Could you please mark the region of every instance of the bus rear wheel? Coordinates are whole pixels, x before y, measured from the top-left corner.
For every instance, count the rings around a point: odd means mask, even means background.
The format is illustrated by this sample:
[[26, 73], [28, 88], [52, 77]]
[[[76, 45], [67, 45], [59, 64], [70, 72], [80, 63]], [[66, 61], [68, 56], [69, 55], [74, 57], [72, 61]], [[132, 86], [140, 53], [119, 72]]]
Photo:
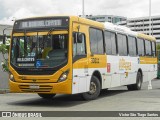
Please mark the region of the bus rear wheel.
[[82, 93], [82, 96], [84, 100], [93, 100], [95, 99], [99, 96], [100, 92], [100, 87], [101, 89], [100, 85], [101, 87], [99, 79], [97, 77], [93, 76], [92, 75], [90, 86], [90, 91], [85, 93]]
[[142, 80], [142, 74], [139, 72], [137, 73], [136, 84], [129, 85], [127, 86], [128, 90], [141, 90], [143, 78]]
[[42, 98], [47, 99], [51, 99], [57, 94], [46, 94], [38, 93], [38, 95]]

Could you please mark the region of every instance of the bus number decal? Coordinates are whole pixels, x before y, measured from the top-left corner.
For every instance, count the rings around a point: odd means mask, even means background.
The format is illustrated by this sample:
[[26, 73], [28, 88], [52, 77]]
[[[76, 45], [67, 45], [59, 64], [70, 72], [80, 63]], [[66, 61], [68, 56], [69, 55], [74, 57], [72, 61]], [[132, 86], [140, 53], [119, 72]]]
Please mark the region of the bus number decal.
[[99, 58], [91, 58], [91, 63], [98, 64], [99, 64]]

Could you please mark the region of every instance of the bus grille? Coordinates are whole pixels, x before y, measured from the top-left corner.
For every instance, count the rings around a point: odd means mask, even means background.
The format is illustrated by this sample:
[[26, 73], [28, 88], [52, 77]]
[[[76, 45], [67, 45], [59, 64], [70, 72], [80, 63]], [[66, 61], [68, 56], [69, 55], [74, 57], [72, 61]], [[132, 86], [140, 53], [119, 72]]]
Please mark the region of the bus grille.
[[37, 89], [31, 89], [29, 85], [19, 85], [19, 89], [20, 87], [21, 91], [26, 92], [50, 92], [52, 90], [52, 86], [46, 85], [39, 85], [39, 88]]

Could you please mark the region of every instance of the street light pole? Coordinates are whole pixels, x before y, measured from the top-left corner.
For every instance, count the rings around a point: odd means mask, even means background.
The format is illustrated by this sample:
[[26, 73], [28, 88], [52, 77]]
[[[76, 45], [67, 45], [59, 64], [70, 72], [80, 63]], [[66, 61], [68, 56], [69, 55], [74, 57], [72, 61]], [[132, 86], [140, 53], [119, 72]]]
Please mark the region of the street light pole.
[[149, 35], [151, 35], [151, 0], [149, 0]]
[[[151, 0], [149, 0], [149, 35], [151, 35]], [[152, 88], [151, 80], [149, 80], [148, 89], [149, 90], [153, 89]]]
[[82, 16], [85, 17], [85, 15], [84, 8], [85, 10], [84, 4], [84, 0], [82, 0]]

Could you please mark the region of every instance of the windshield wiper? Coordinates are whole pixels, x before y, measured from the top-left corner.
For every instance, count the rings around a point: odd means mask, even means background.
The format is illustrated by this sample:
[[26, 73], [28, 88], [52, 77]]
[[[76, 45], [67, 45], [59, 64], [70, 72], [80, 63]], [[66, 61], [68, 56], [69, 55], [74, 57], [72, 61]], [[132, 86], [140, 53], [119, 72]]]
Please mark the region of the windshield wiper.
[[51, 35], [51, 32], [54, 31], [54, 28], [52, 28], [48, 31], [47, 36]]

